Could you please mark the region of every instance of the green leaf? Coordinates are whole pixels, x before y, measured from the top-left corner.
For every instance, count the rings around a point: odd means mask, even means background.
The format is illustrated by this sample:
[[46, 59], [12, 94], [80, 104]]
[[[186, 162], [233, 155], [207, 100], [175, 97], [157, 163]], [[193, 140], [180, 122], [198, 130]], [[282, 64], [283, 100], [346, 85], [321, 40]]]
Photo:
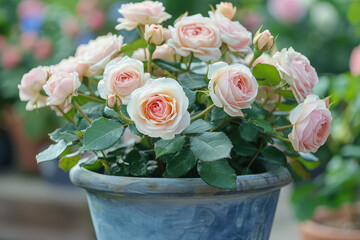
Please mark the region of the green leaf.
[[92, 123], [90, 127], [86, 129], [84, 136], [84, 144], [83, 148], [94, 151], [103, 150], [109, 148], [118, 142], [124, 130], [124, 126], [116, 120], [103, 118], [100, 118]]
[[272, 146], [267, 146], [262, 149], [261, 154], [264, 158], [265, 156], [266, 161], [276, 165], [286, 166], [286, 158], [283, 152], [276, 148]]
[[181, 64], [177, 62], [173, 62], [160, 59], [154, 59], [153, 62], [161, 68], [169, 72], [179, 72], [183, 71], [181, 67]]
[[67, 146], [67, 143], [63, 140], [62, 140], [58, 142], [58, 143], [50, 145], [47, 149], [36, 155], [37, 163], [41, 163], [41, 162], [53, 160], [59, 157], [65, 150]]
[[184, 91], [186, 95], [189, 100], [189, 105], [188, 109], [189, 108], [195, 103], [196, 97], [196, 92], [191, 90], [187, 88], [183, 88]]
[[341, 152], [342, 157], [347, 158], [345, 157], [351, 158], [355, 158], [360, 159], [360, 146], [352, 145], [347, 145], [343, 147], [342, 147], [340, 152]]
[[258, 150], [258, 148], [250, 143], [241, 139], [242, 138], [238, 138], [235, 142], [234, 140], [234, 149], [235, 153], [241, 156], [248, 157], [246, 156], [251, 156], [255, 155]]
[[228, 114], [224, 112], [223, 108], [214, 107], [211, 111], [211, 121], [215, 121], [221, 119], [227, 118], [229, 116]]
[[239, 133], [241, 138], [249, 142], [255, 142], [257, 140], [258, 136], [258, 132], [256, 128], [249, 124], [244, 124], [246, 125], [240, 125], [238, 129]]
[[230, 152], [233, 146], [231, 142], [224, 132], [206, 132], [198, 136], [190, 137], [190, 148], [191, 150], [197, 158], [203, 161], [213, 161], [225, 158], [230, 158]]
[[159, 158], [160, 156], [176, 152], [180, 151], [183, 147], [185, 143], [185, 136], [181, 136], [168, 140], [159, 139], [155, 144], [155, 150], [156, 158]]
[[267, 64], [263, 64], [259, 63], [254, 67], [253, 72], [253, 74], [258, 81], [259, 85], [265, 85], [274, 86], [280, 83], [281, 79], [278, 71], [277, 70], [275, 66]]
[[227, 160], [216, 160], [218, 161], [209, 162], [199, 161], [198, 166], [197, 164], [197, 169], [200, 176], [206, 183], [212, 186], [219, 188], [235, 188], [236, 186], [236, 176], [235, 171], [230, 165]]
[[258, 119], [253, 122], [254, 125], [259, 127], [263, 129], [265, 133], [266, 132], [275, 134], [276, 132], [271, 126], [271, 125], [268, 121], [260, 119]]
[[202, 133], [214, 128], [216, 127], [211, 123], [207, 121], [201, 120], [203, 119], [199, 119], [193, 122], [185, 129], [183, 133], [185, 134]]
[[181, 86], [191, 89], [198, 89], [204, 87], [208, 86], [207, 85], [206, 79], [204, 75], [201, 75], [187, 72], [182, 74], [181, 74], [178, 76], [178, 80]]
[[93, 171], [98, 171], [103, 168], [103, 164], [102, 163], [98, 158], [97, 156], [95, 156], [88, 158], [88, 159], [81, 163], [81, 166], [88, 170]]
[[166, 170], [164, 174], [163, 175], [164, 177], [169, 178], [180, 177], [186, 175], [196, 164], [196, 158], [193, 154], [189, 149], [183, 149], [175, 155], [169, 155], [166, 157], [162, 158], [166, 163]]
[[121, 52], [123, 53], [125, 52], [134, 51], [141, 48], [145, 48], [147, 47], [147, 43], [146, 41], [142, 39], [137, 39], [139, 40], [134, 41], [133, 44], [129, 45], [130, 44], [126, 45], [125, 45], [121, 48]]
[[78, 151], [70, 154], [69, 154], [62, 158], [61, 159], [58, 164], [60, 168], [64, 170], [64, 171], [68, 171], [69, 170], [76, 165], [79, 160], [80, 160], [81, 156], [80, 152]]
[[126, 120], [125, 122], [115, 110], [110, 108], [106, 106], [104, 109], [104, 116], [108, 118], [114, 118], [116, 119], [123, 124], [126, 124]]
[[277, 90], [276, 92], [280, 95], [291, 98], [294, 98], [294, 95], [292, 91], [290, 90]]
[[[104, 112], [104, 109], [106, 105], [105, 103], [92, 102], [88, 102], [82, 106], [81, 107], [81, 108], [86, 115], [91, 119], [96, 119], [102, 117]], [[77, 113], [77, 116], [81, 117], [83, 116], [79, 113]]]
[[128, 126], [130, 131], [134, 134], [140, 137], [143, 137], [143, 134], [139, 132], [135, 125], [136, 124], [131, 123], [130, 122]]
[[133, 150], [126, 154], [124, 161], [128, 163], [130, 163], [129, 171], [131, 175], [136, 176], [143, 176], [147, 174], [147, 166], [146, 162], [140, 152], [136, 150]]
[[79, 139], [79, 137], [76, 133], [76, 132], [68, 130], [62, 131], [62, 129], [58, 128], [60, 129], [56, 129], [54, 132], [50, 133], [49, 134], [51, 140], [55, 142], [59, 142], [59, 141], [63, 140], [68, 143], [75, 141]]
[[348, 17], [349, 21], [353, 24], [357, 24], [360, 23], [360, 14], [359, 16], [360, 8], [360, 1], [358, 0], [354, 1], [353, 1], [349, 8], [348, 13]]

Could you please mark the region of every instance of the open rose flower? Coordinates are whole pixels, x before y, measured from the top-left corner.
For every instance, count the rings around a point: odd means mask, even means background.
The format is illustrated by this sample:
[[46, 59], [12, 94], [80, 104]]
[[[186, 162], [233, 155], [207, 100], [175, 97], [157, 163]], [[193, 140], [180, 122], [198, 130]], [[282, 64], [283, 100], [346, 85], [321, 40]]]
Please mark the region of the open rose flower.
[[316, 152], [319, 147], [323, 145], [326, 141], [330, 133], [331, 128], [331, 124], [332, 118], [330, 110], [328, 108], [328, 102], [324, 100], [320, 100], [317, 95], [308, 95], [303, 103], [300, 104], [295, 108], [291, 111], [289, 118], [290, 121], [293, 126], [292, 132], [288, 136], [295, 150], [301, 152], [307, 153], [312, 152]]
[[120, 24], [116, 25], [116, 30], [126, 29], [127, 30], [131, 30], [135, 28], [139, 25], [154, 24], [159, 24], [168, 19], [171, 18], [171, 15], [165, 12], [165, 8], [163, 7], [163, 3], [156, 1], [145, 1], [143, 2], [122, 4], [120, 9], [117, 11], [124, 17], [117, 19]]
[[94, 75], [102, 73], [106, 64], [113, 58], [117, 55], [121, 48], [123, 43], [123, 37], [119, 36], [109, 33], [108, 35], [100, 36], [94, 40], [90, 40], [88, 44], [84, 44], [79, 46], [76, 51], [75, 57], [81, 58], [83, 63], [85, 63], [89, 68], [85, 75]]
[[23, 75], [20, 85], [18, 85], [19, 91], [19, 96], [21, 101], [28, 101], [26, 108], [27, 111], [31, 111], [37, 108], [40, 108], [46, 106], [46, 97], [40, 94], [43, 87], [47, 80], [48, 75], [47, 71], [45, 67], [40, 66], [31, 70], [27, 73]]
[[143, 86], [150, 77], [150, 73], [144, 73], [144, 67], [142, 62], [128, 57], [125, 57], [120, 60], [115, 59], [107, 64], [104, 73], [103, 78], [100, 82], [99, 80], [98, 89], [101, 98], [106, 99], [106, 97], [112, 94], [119, 96], [124, 104], [128, 103], [130, 99], [130, 95], [134, 90]]
[[222, 15], [231, 20], [233, 19], [236, 13], [236, 7], [233, 7], [232, 3], [228, 2], [220, 2], [220, 4], [216, 4], [216, 11], [214, 12], [218, 13], [222, 14]]
[[273, 59], [277, 68], [282, 76], [282, 77], [290, 86], [298, 103], [303, 102], [307, 95], [312, 94], [314, 86], [318, 83], [318, 76], [314, 68], [310, 64], [309, 60], [307, 58], [290, 47], [288, 50], [284, 48], [273, 56]]
[[175, 49], [176, 53], [182, 56], [188, 56], [192, 51], [194, 54], [194, 56], [204, 61], [208, 61], [215, 60], [219, 59], [221, 55], [220, 49], [219, 49], [222, 43], [220, 37], [219, 31], [217, 27], [213, 24], [210, 18], [204, 17], [200, 14], [198, 14], [191, 16], [187, 17], [183, 17], [176, 23], [174, 27], [170, 26], [169, 28], [171, 32], [171, 39], [168, 40], [167, 44], [171, 47]]
[[80, 57], [74, 57], [70, 56], [69, 58], [61, 60], [58, 64], [50, 66], [49, 69], [50, 69], [49, 74], [51, 75], [57, 71], [72, 73], [73, 72], [77, 72], [80, 78], [84, 76], [88, 69], [88, 65], [84, 63]]
[[229, 66], [226, 62], [218, 62], [209, 66], [208, 78], [210, 79], [208, 87], [210, 91], [210, 96], [212, 100], [217, 107], [224, 107], [224, 111], [231, 116], [243, 116], [242, 109], [251, 108], [251, 103], [253, 103], [257, 95], [258, 91], [258, 84], [255, 78], [252, 74], [249, 68], [241, 64], [234, 64]]
[[217, 13], [209, 12], [209, 16], [220, 32], [220, 36], [223, 43], [224, 42], [232, 52], [243, 52], [248, 53], [252, 51], [250, 47], [252, 39], [252, 34], [244, 27], [237, 21], [232, 21], [221, 14]]
[[55, 105], [60, 105], [64, 103], [64, 109], [71, 103], [72, 96], [77, 96], [77, 89], [80, 87], [81, 83], [78, 76], [76, 72], [71, 73], [63, 72], [55, 72], [49, 79], [43, 87], [45, 92], [48, 96], [46, 103], [48, 106]]
[[189, 102], [182, 88], [176, 80], [169, 78], [160, 78], [155, 80], [151, 79], [144, 86], [134, 91], [131, 95], [131, 99], [127, 107], [127, 110], [137, 129], [142, 133], [151, 137], [159, 137], [163, 139], [171, 139], [175, 137], [175, 134], [181, 133], [186, 127], [190, 125], [190, 115], [187, 110]]

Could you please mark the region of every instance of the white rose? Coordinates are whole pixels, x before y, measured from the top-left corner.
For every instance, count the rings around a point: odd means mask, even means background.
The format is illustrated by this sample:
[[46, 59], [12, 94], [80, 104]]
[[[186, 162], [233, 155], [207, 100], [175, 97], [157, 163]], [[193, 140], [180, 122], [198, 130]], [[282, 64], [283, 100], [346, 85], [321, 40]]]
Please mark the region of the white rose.
[[158, 79], [151, 79], [142, 87], [132, 92], [130, 101], [127, 108], [130, 117], [134, 122], [137, 129], [142, 133], [151, 137], [159, 137], [163, 139], [171, 139], [175, 137], [175, 134], [181, 133], [186, 127], [190, 125], [190, 115], [187, 110], [189, 102], [182, 88], [176, 80], [169, 78], [160, 78]]

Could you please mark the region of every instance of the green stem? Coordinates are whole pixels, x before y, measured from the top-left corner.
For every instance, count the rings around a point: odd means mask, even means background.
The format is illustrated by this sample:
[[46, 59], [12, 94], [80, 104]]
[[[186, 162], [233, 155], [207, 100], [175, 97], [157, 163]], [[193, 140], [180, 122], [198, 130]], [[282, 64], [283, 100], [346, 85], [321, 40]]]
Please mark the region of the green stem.
[[215, 104], [213, 104], [211, 105], [204, 110], [198, 114], [192, 117], [191, 116], [191, 121], [195, 120], [201, 117], [211, 110], [211, 109], [215, 107]]
[[73, 102], [73, 105], [80, 114], [81, 114], [91, 125], [93, 121], [84, 113], [80, 107], [80, 105], [77, 99], [76, 98]]
[[73, 121], [74, 120], [70, 118], [58, 105], [56, 107], [62, 114], [64, 118], [70, 122], [76, 127], [77, 127], [77, 124]]
[[289, 128], [293, 128], [292, 127], [291, 123], [290, 125], [283, 126], [275, 128], [276, 131], [279, 131], [284, 130]]
[[110, 174], [111, 176], [112, 174], [112, 173], [111, 169], [107, 163], [106, 155], [105, 154], [103, 150], [101, 150], [101, 152], [103, 156], [104, 159], [101, 160], [102, 164], [107, 170]]
[[152, 74], [151, 67], [152, 62], [152, 58], [153, 52], [149, 51], [149, 57], [148, 61], [147, 66], [148, 73]]
[[81, 93], [78, 92], [78, 96], [80, 96], [96, 102], [105, 103], [106, 101], [102, 99], [100, 99], [96, 97], [88, 95]]
[[191, 65], [193, 58], [193, 52], [191, 52], [189, 58], [189, 60], [186, 71], [189, 72], [190, 70]]
[[125, 121], [129, 123], [133, 123], [134, 121], [133, 120], [129, 118], [124, 115], [120, 108], [119, 108], [118, 112], [121, 118]]
[[254, 54], [252, 59], [248, 65], [249, 68], [251, 68], [256, 59], [262, 55], [262, 52], [255, 49], [254, 50]]
[[252, 159], [248, 165], [246, 169], [245, 175], [249, 169], [260, 153], [264, 145], [264, 143], [262, 142], [258, 150], [255, 155], [254, 155]]

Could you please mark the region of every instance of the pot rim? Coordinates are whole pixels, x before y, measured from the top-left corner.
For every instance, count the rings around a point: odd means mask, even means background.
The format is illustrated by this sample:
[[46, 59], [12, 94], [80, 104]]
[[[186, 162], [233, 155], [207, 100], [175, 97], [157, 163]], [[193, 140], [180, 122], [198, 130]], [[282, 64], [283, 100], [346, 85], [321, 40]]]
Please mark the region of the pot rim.
[[94, 192], [113, 195], [128, 196], [133, 197], [154, 198], [164, 197], [168, 198], [174, 196], [178, 197], [197, 196], [229, 195], [238, 194], [251, 194], [261, 192], [274, 191], [292, 182], [291, 176], [288, 170], [284, 167], [280, 167], [261, 174], [242, 175], [237, 176], [236, 185], [236, 189], [221, 189], [210, 186], [200, 178], [155, 178], [116, 176], [106, 175], [90, 171], [80, 166], [80, 162], [70, 170], [70, 178], [73, 184], [77, 186], [85, 189], [90, 192]]

